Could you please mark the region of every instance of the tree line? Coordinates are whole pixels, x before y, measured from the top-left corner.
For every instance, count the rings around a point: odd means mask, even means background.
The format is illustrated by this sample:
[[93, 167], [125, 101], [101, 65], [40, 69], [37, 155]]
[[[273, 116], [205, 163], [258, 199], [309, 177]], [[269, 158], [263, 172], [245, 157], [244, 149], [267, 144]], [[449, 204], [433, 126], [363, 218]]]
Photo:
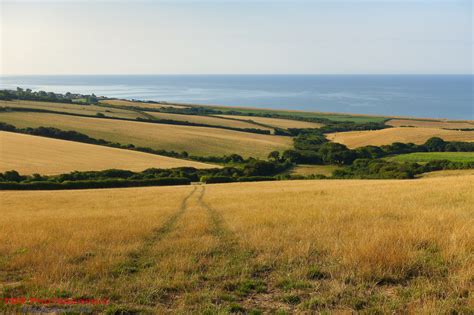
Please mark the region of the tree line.
[[16, 90], [7, 90], [9, 89], [0, 90], [0, 100], [5, 100], [9, 101], [14, 100], [24, 100], [41, 101], [54, 102], [69, 103], [73, 103], [73, 100], [79, 100], [83, 104], [95, 104], [98, 102], [98, 98], [94, 94], [88, 95], [79, 94], [75, 94], [68, 92], [64, 94], [58, 93], [49, 92], [41, 91], [33, 91], [30, 89], [23, 89], [18, 86]]

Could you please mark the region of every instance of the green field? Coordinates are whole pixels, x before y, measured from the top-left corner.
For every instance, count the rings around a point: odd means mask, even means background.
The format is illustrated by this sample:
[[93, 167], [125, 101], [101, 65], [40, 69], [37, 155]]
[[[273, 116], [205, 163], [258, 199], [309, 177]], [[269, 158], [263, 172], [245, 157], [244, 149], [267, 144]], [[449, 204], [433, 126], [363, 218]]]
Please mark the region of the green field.
[[420, 152], [416, 153], [403, 154], [388, 158], [388, 159], [392, 161], [411, 162], [427, 162], [435, 160], [448, 160], [456, 162], [474, 162], [474, 152]]
[[266, 114], [275, 114], [288, 117], [290, 120], [292, 115], [293, 117], [310, 118], [320, 118], [327, 119], [335, 121], [352, 121], [357, 123], [378, 122], [382, 122], [387, 119], [384, 117], [376, 116], [354, 115], [347, 114], [325, 113], [306, 112], [300, 111], [277, 110], [273, 110], [250, 108], [236, 108], [228, 107], [206, 106], [212, 109], [217, 109], [222, 111], [227, 114], [231, 111], [237, 111], [241, 113], [248, 114], [255, 114], [259, 115]]

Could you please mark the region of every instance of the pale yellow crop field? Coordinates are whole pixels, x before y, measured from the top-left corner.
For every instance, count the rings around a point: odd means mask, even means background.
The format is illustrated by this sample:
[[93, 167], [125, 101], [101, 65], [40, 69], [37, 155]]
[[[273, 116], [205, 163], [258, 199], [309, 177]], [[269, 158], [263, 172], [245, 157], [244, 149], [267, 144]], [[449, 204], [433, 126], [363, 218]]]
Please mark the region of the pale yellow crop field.
[[196, 155], [220, 155], [236, 153], [246, 157], [250, 156], [266, 158], [269, 152], [276, 150], [282, 151], [292, 146], [292, 139], [288, 137], [258, 134], [215, 128], [185, 126], [128, 121], [123, 121], [108, 119], [78, 117], [56, 114], [34, 113], [4, 112], [0, 114], [0, 121], [8, 123], [20, 128], [45, 126], [58, 128], [62, 130], [75, 130], [97, 139], [102, 139], [123, 144], [131, 144], [159, 149], [172, 150], [179, 152], [184, 151]]
[[194, 123], [206, 124], [208, 125], [223, 126], [243, 129], [248, 128], [259, 129], [273, 131], [272, 128], [263, 127], [249, 122], [245, 122], [236, 120], [224, 119], [212, 116], [185, 115], [179, 114], [174, 114], [155, 112], [145, 112], [148, 114], [160, 119], [167, 119], [181, 121], [186, 121]]
[[0, 290], [4, 296], [69, 297], [109, 298], [112, 305], [108, 308], [145, 313], [215, 313], [260, 311], [270, 313], [280, 310], [295, 313], [384, 313], [441, 314], [453, 312], [468, 314], [473, 312], [472, 281], [474, 274], [474, 218], [472, 209], [474, 176], [463, 176], [412, 180], [348, 180], [290, 181], [167, 187], [63, 191], [1, 191], [0, 226]]
[[139, 152], [69, 141], [22, 134], [0, 131], [0, 172], [15, 170], [24, 175], [38, 173], [44, 175], [67, 173], [74, 171], [87, 171], [111, 169], [120, 169], [136, 171], [142, 171], [148, 168], [167, 168], [184, 167], [207, 168], [218, 167], [208, 164]]
[[308, 122], [295, 120], [276, 118], [265, 117], [249, 116], [224, 115], [215, 115], [218, 117], [224, 117], [229, 118], [240, 119], [250, 121], [252, 121], [270, 126], [284, 129], [293, 128], [320, 128], [323, 124]]
[[436, 128], [409, 128], [397, 127], [379, 130], [367, 131], [360, 131], [340, 132], [328, 134], [325, 136], [331, 141], [343, 144], [350, 148], [355, 148], [370, 145], [378, 146], [391, 144], [396, 142], [422, 144], [432, 137], [439, 137], [446, 141], [457, 141], [474, 142], [474, 132], [468, 131], [447, 130]]
[[24, 108], [28, 108], [46, 110], [76, 114], [94, 116], [98, 113], [100, 113], [106, 116], [113, 117], [133, 119], [140, 117], [144, 118], [141, 114], [131, 111], [117, 108], [117, 109], [106, 108], [98, 106], [92, 105], [85, 105], [49, 102], [31, 101], [20, 100], [8, 101], [0, 100], [0, 107]]
[[387, 120], [386, 124], [394, 127], [410, 126], [414, 127], [437, 128], [459, 129], [468, 128], [474, 128], [474, 121], [450, 121], [442, 120], [438, 121], [432, 120], [422, 120], [400, 119], [392, 119], [388, 121]]

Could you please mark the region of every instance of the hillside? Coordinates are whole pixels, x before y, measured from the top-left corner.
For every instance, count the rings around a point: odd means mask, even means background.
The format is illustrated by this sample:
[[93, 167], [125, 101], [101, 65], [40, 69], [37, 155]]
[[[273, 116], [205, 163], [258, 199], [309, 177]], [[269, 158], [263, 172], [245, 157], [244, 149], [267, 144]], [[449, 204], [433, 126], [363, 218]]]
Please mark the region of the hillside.
[[472, 213], [474, 176], [457, 176], [407, 181], [388, 180], [296, 181], [148, 188], [27, 192], [0, 192], [2, 203], [0, 250], [8, 259], [2, 261], [1, 283], [26, 295], [35, 294], [39, 290], [45, 294], [61, 291], [63, 295], [75, 297], [88, 296], [111, 299], [109, 309], [155, 313], [189, 313], [246, 311], [274, 312], [281, 310], [298, 313], [335, 312], [344, 311], [378, 313], [444, 313], [454, 309], [469, 312], [469, 293], [472, 276], [474, 236]]
[[447, 130], [438, 128], [409, 128], [397, 127], [380, 130], [370, 131], [358, 131], [340, 132], [328, 134], [326, 138], [331, 141], [343, 144], [350, 148], [355, 148], [370, 145], [378, 146], [391, 144], [396, 142], [422, 144], [432, 137], [439, 137], [446, 141], [453, 141], [474, 142], [474, 132], [472, 131]]
[[156, 149], [173, 150], [179, 152], [184, 151], [196, 155], [220, 155], [236, 153], [246, 157], [250, 156], [265, 158], [269, 152], [276, 150], [284, 150], [292, 146], [292, 139], [288, 137], [248, 133], [218, 128], [198, 127], [128, 121], [70, 116], [56, 114], [9, 112], [2, 112], [0, 116], [0, 122], [5, 122], [21, 128], [28, 127], [53, 127], [65, 130], [75, 130], [97, 139], [102, 139], [123, 144], [132, 144]]
[[135, 171], [140, 171], [150, 168], [167, 168], [184, 167], [207, 168], [218, 167], [213, 165], [184, 160], [127, 150], [42, 137], [0, 131], [0, 172], [15, 170], [24, 175], [37, 173], [42, 174], [58, 174], [76, 171], [86, 171], [112, 169], [125, 169]]

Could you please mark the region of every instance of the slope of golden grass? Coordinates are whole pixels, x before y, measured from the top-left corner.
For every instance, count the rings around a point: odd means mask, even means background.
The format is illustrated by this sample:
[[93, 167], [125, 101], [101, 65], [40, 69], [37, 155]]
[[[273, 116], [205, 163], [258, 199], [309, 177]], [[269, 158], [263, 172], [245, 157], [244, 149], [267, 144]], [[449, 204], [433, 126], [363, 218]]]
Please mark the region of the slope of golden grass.
[[138, 117], [143, 117], [139, 114], [135, 112], [127, 110], [119, 109], [111, 109], [93, 105], [85, 105], [49, 102], [31, 101], [18, 100], [12, 101], [8, 101], [0, 100], [0, 107], [27, 108], [47, 110], [61, 112], [84, 115], [95, 116], [98, 112], [106, 116], [124, 118], [134, 119]]
[[186, 121], [190, 122], [210, 125], [231, 127], [236, 128], [249, 128], [267, 130], [273, 131], [272, 128], [263, 127], [249, 122], [245, 122], [236, 120], [224, 119], [212, 116], [185, 115], [179, 114], [174, 114], [154, 112], [145, 112], [148, 114], [160, 119], [167, 119], [181, 121]]
[[52, 297], [56, 296], [109, 298], [113, 305], [123, 310], [155, 313], [217, 313], [258, 310], [271, 313], [281, 310], [297, 313], [338, 312], [438, 314], [453, 312], [464, 314], [472, 313], [472, 280], [474, 276], [474, 220], [472, 213], [474, 176], [412, 180], [355, 180], [270, 182], [169, 187], [64, 191], [1, 192], [0, 281], [4, 296]]
[[343, 144], [350, 148], [355, 148], [370, 145], [378, 146], [391, 144], [396, 142], [422, 144], [431, 137], [439, 137], [447, 141], [457, 141], [474, 142], [474, 132], [468, 131], [447, 130], [436, 128], [406, 128], [398, 127], [372, 131], [360, 131], [340, 132], [328, 134], [325, 136], [331, 141]]
[[178, 152], [185, 151], [197, 155], [219, 155], [236, 153], [246, 157], [250, 156], [257, 157], [266, 157], [270, 151], [281, 150], [291, 147], [293, 140], [289, 137], [257, 134], [214, 128], [185, 126], [128, 121], [121, 121], [109, 119], [78, 117], [53, 114], [33, 113], [5, 112], [0, 114], [0, 121], [12, 124], [18, 127], [54, 127], [64, 130], [74, 130], [88, 135], [94, 138], [127, 144], [150, 147], [157, 149], [173, 150]]
[[466, 128], [474, 128], [474, 121], [451, 121], [439, 120], [441, 121], [429, 120], [396, 119], [392, 119], [388, 121], [387, 120], [386, 124], [394, 127], [408, 127], [406, 126], [414, 127], [437, 128], [459, 129]]
[[320, 128], [323, 124], [301, 121], [287, 119], [273, 118], [266, 117], [248, 116], [224, 115], [215, 115], [218, 117], [224, 117], [229, 118], [240, 119], [250, 121], [252, 121], [270, 126], [284, 129], [293, 128]]
[[184, 167], [207, 168], [218, 167], [213, 165], [128, 150], [107, 147], [82, 143], [0, 131], [0, 172], [15, 170], [24, 175], [37, 173], [42, 174], [59, 174], [74, 171], [86, 171], [112, 169], [113, 168], [140, 171], [150, 168], [167, 168]]
[[154, 103], [138, 102], [126, 100], [116, 99], [113, 99], [109, 100], [100, 100], [99, 103], [117, 106], [129, 106], [147, 108], [158, 108], [169, 107], [182, 108], [187, 106], [176, 105], [172, 104], [158, 104]]
[[445, 177], [460, 176], [473, 175], [474, 177], [474, 169], [467, 169], [463, 170], [446, 170], [436, 171], [425, 173], [419, 175], [420, 178], [432, 178]]

